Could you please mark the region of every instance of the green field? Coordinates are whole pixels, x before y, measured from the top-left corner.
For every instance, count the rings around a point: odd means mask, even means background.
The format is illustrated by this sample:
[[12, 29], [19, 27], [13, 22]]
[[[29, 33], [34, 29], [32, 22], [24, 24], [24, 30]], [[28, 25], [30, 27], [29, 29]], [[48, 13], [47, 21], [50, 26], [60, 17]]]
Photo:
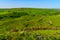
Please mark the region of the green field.
[[[11, 9], [0, 9], [0, 40], [42, 40], [40, 39], [45, 40], [60, 40], [60, 30], [38, 30], [34, 31], [36, 30], [28, 31], [23, 32], [25, 33], [20, 33], [23, 31], [20, 31], [24, 29], [24, 28], [28, 29], [29, 28], [36, 28], [40, 27], [38, 28], [43, 27], [43, 28], [46, 27], [47, 28], [52, 27], [50, 28], [55, 27], [60, 27], [60, 9], [46, 9], [38, 8], [40, 9], [36, 8], [13, 8]], [[17, 30], [17, 31], [16, 32], [16, 30]]]

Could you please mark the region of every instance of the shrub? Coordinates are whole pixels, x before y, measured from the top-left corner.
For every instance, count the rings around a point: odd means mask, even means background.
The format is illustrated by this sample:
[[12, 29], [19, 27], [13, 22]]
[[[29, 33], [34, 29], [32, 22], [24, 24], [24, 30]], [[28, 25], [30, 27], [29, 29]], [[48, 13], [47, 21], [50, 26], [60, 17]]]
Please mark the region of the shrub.
[[28, 13], [22, 12], [11, 12], [13, 13], [9, 14], [10, 18], [17, 18], [23, 16], [28, 15]]

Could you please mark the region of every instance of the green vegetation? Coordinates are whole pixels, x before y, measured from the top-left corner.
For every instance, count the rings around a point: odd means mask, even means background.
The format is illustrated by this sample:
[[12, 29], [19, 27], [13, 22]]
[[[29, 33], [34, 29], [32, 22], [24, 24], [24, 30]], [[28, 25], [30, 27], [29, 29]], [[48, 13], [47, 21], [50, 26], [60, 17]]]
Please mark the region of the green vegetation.
[[28, 29], [29, 28], [36, 28], [40, 27], [38, 28], [43, 27], [43, 28], [46, 27], [47, 28], [52, 27], [50, 28], [55, 27], [60, 27], [60, 10], [58, 9], [45, 9], [31, 8], [15, 8], [11, 9], [0, 9], [0, 40], [42, 40], [40, 39], [45, 40], [60, 40], [60, 30], [41, 30], [33, 31], [35, 30], [29, 31], [25, 31], [25, 32], [21, 34], [22, 31], [20, 31], [24, 29], [24, 28]]

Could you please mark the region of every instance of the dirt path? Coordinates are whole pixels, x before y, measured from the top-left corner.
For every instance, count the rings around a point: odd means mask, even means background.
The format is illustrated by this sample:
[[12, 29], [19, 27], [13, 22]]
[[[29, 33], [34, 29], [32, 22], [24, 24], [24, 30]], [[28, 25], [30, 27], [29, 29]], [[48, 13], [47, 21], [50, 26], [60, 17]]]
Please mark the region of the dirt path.
[[[38, 28], [23, 28], [23, 30], [21, 30], [21, 33], [24, 33], [26, 31], [31, 31], [42, 30], [60, 30], [60, 27], [56, 27], [44, 28], [40, 27], [42, 28], [36, 27]], [[12, 30], [9, 32], [18, 32], [20, 30], [18, 30], [14, 29], [16, 30]]]
[[54, 27], [50, 28], [25, 28], [20, 32], [23, 33], [26, 31], [30, 31], [28, 32], [32, 31], [43, 30], [60, 30], [60, 27]]
[[50, 28], [28, 28], [26, 29], [26, 28], [22, 30], [26, 30], [25, 31], [28, 30], [60, 30], [60, 27], [52, 27]]

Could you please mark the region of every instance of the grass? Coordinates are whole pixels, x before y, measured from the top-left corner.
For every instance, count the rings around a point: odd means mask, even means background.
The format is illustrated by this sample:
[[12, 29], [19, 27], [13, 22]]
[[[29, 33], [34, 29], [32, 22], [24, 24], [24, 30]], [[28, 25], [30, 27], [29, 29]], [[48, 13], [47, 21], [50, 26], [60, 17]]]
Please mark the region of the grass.
[[19, 32], [9, 32], [11, 33], [7, 32], [2, 34], [0, 34], [0, 38], [6, 40], [41, 40], [39, 39], [46, 40], [60, 40], [60, 30], [40, 30], [36, 31], [25, 31], [22, 35], [19, 30]]
[[[27, 31], [21, 34], [21, 30], [25, 29], [23, 28], [28, 28], [26, 29], [30, 28], [43, 27], [52, 27], [50, 28], [55, 27], [60, 27], [60, 10], [56, 9], [44, 9], [30, 8], [14, 8], [16, 9], [12, 8], [14, 9], [0, 9], [0, 40], [39, 40], [41, 36], [41, 39], [46, 40], [60, 40], [60, 30], [41, 30], [33, 31], [35, 30], [31, 31]], [[15, 32], [15, 30], [18, 30], [18, 32]], [[38, 36], [39, 36], [39, 37], [38, 38]], [[42, 37], [43, 37], [43, 38], [42, 39]]]

